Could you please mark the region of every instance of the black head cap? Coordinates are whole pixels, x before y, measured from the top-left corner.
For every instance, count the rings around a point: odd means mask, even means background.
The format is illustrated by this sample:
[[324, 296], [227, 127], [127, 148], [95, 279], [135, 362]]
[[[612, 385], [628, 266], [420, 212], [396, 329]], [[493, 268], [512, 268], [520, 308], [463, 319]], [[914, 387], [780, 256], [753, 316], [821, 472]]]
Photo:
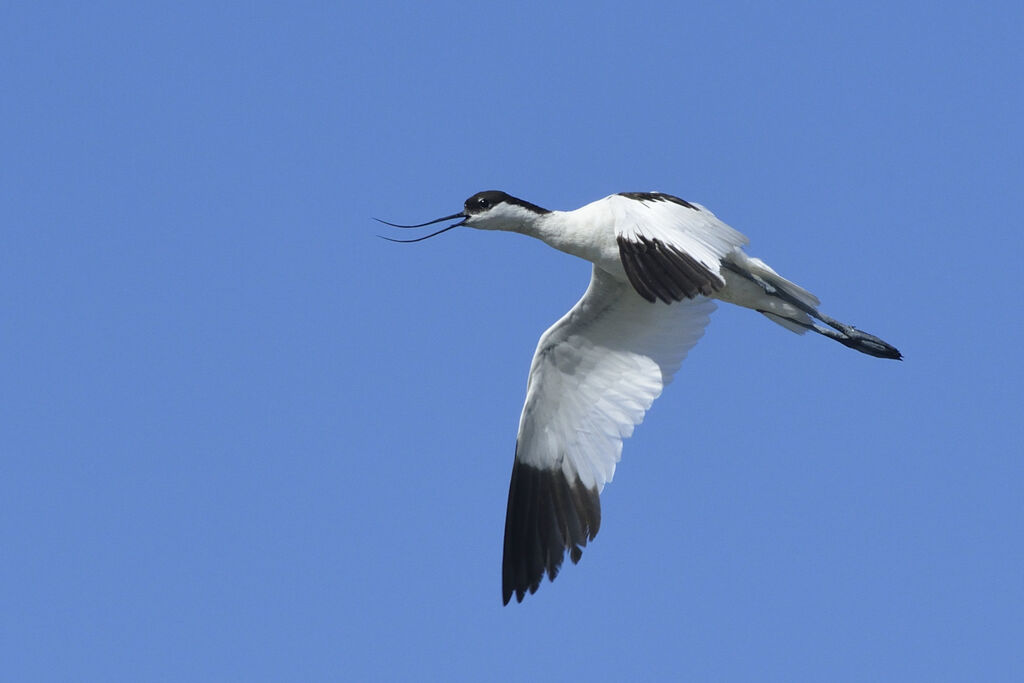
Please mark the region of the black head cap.
[[498, 204], [514, 199], [505, 192], [496, 190], [490, 190], [477, 193], [465, 201], [464, 207], [466, 214], [480, 213], [489, 209]]
[[549, 211], [530, 203], [512, 196], [503, 191], [489, 190], [477, 193], [465, 201], [464, 207], [466, 215], [472, 215], [484, 212], [499, 204], [505, 203], [520, 206], [538, 214], [550, 213]]

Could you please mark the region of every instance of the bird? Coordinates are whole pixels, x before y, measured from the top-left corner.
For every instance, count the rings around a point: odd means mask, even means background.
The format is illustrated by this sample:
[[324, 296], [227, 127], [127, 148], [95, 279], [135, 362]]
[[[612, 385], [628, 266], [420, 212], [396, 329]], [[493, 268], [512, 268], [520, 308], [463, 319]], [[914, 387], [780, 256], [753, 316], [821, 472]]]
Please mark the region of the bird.
[[458, 213], [411, 226], [375, 219], [395, 228], [418, 228], [451, 220], [458, 221], [438, 231], [410, 240], [381, 236], [393, 242], [419, 242], [461, 226], [521, 233], [593, 264], [589, 285], [578, 303], [541, 335], [529, 370], [525, 402], [519, 424], [506, 510], [502, 566], [502, 604], [536, 593], [545, 575], [554, 582], [567, 552], [573, 564], [580, 562], [583, 548], [597, 536], [601, 521], [600, 495], [619, 462], [623, 444], [676, 373], [688, 352], [701, 339], [717, 300], [754, 310], [794, 333], [814, 332], [867, 355], [902, 361], [902, 354], [888, 342], [819, 312], [820, 299], [744, 251], [749, 239], [701, 205], [663, 192], [625, 192], [613, 194], [571, 211], [548, 210], [495, 189], [473, 194]]

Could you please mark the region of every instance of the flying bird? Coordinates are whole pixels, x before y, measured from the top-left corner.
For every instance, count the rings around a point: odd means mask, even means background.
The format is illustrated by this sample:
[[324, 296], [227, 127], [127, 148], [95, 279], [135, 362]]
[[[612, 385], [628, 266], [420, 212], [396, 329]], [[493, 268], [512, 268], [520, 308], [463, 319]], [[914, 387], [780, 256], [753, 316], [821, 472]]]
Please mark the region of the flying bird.
[[795, 333], [815, 332], [860, 352], [880, 358], [902, 359], [899, 350], [879, 338], [820, 313], [818, 298], [743, 251], [748, 239], [702, 206], [661, 192], [629, 192], [614, 194], [571, 211], [551, 211], [497, 190], [475, 193], [458, 213], [417, 225], [385, 224], [400, 228], [416, 228], [450, 220], [458, 222], [423, 237], [395, 242], [418, 242], [460, 226], [522, 233], [594, 264], [590, 284], [579, 302], [541, 336], [530, 368], [525, 403], [520, 420], [506, 512], [502, 573], [503, 604], [537, 590], [545, 574], [554, 581], [567, 551], [573, 563], [580, 561], [583, 547], [597, 535], [601, 519], [599, 493], [612, 478], [623, 445], [704, 332], [716, 299], [754, 310]]

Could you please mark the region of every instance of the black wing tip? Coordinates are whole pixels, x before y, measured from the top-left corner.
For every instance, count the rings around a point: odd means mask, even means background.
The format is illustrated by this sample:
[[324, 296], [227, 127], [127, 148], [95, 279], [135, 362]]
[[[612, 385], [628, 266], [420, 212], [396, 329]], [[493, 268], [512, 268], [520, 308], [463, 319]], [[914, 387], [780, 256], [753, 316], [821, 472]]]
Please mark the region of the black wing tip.
[[567, 549], [572, 563], [577, 564], [582, 555], [582, 547], [595, 538], [600, 526], [600, 503], [597, 489], [584, 486], [578, 476], [571, 482], [561, 469], [545, 469], [522, 463], [517, 459], [513, 466], [506, 519], [502, 574], [502, 588], [503, 604], [507, 605], [514, 594], [517, 602], [536, 592], [546, 574], [551, 582], [558, 575]]

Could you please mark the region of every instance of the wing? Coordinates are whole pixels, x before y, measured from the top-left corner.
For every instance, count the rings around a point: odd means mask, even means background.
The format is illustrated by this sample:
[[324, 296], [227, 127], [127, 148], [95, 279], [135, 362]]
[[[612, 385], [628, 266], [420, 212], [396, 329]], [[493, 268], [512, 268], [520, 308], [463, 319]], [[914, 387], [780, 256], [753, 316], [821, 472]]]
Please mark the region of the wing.
[[506, 518], [503, 565], [503, 599], [506, 605], [514, 592], [518, 601], [537, 590], [545, 572], [553, 581], [568, 549], [573, 563], [579, 560], [582, 547], [596, 536], [600, 522], [599, 492], [612, 477], [621, 453], [622, 440], [629, 437], [702, 334], [716, 305], [702, 296], [670, 307], [653, 306], [638, 296], [629, 285], [595, 266], [590, 286], [579, 302], [541, 337], [531, 367], [525, 404], [520, 423]]
[[727, 255], [747, 243], [746, 237], [721, 221], [705, 208], [670, 195], [653, 193], [623, 193], [609, 198], [615, 214], [616, 236], [621, 260], [628, 279], [639, 294], [650, 302], [658, 300], [669, 303], [701, 295], [708, 296], [725, 286], [725, 281], [720, 272], [721, 261]]

